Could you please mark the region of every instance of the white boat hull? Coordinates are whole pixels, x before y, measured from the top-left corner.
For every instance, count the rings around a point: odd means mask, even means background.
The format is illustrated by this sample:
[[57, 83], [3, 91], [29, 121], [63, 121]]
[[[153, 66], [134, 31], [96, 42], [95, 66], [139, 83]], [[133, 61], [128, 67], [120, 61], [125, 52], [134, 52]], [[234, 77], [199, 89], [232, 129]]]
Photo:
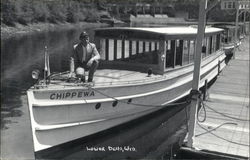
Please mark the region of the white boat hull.
[[[162, 78], [143, 83], [122, 85], [117, 85], [107, 88], [100, 86], [89, 87], [81, 86], [76, 88], [62, 89], [63, 90], [45, 89], [39, 90], [31, 89], [27, 91], [28, 95], [31, 122], [34, 148], [35, 152], [36, 152], [68, 142], [87, 136], [91, 135], [130, 121], [156, 111], [164, 107], [172, 107], [167, 105], [187, 95], [188, 95], [192, 87], [193, 66], [189, 66], [188, 69], [183, 68], [178, 71], [183, 74], [170, 73], [163, 76]], [[201, 77], [200, 86], [204, 86], [205, 80], [210, 81], [218, 75], [219, 71], [223, 69], [225, 65], [225, 55], [221, 50], [216, 54], [202, 62]]]

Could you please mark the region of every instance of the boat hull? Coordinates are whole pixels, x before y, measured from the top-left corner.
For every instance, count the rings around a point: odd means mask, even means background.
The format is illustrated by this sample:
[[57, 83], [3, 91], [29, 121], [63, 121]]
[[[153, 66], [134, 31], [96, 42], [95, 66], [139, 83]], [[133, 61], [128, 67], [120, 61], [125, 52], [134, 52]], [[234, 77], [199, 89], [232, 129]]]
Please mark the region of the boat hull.
[[[108, 88], [102, 87], [81, 87], [58, 90], [30, 90], [27, 92], [28, 96], [31, 122], [34, 147], [35, 151], [36, 152], [69, 142], [77, 139], [91, 135], [128, 122], [157, 111], [163, 108], [172, 108], [170, 104], [188, 95], [192, 85], [193, 67], [190, 65], [188, 69], [183, 68], [176, 72], [167, 74], [160, 79], [145, 83], [113, 86]], [[206, 80], [208, 82], [215, 78], [225, 65], [225, 57], [224, 52], [220, 51], [202, 63], [200, 87], [204, 85]], [[175, 74], [178, 72], [183, 74]]]
[[[170, 108], [163, 108], [153, 113], [112, 128], [83, 138], [79, 139], [45, 150], [40, 151], [35, 153], [36, 158], [41, 159], [111, 159], [125, 159], [129, 157], [132, 159], [154, 159], [162, 155], [168, 153], [169, 158], [176, 152], [182, 143], [187, 131], [186, 125], [188, 108], [184, 105], [178, 105]], [[119, 150], [118, 147], [123, 149]], [[158, 146], [163, 146], [162, 148]]]

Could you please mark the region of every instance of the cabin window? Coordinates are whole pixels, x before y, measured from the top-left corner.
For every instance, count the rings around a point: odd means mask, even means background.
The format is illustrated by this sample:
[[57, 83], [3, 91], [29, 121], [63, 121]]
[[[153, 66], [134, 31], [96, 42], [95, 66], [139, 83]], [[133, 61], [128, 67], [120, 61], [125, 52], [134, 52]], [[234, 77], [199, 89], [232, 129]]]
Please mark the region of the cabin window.
[[143, 52], [143, 41], [139, 41], [139, 53], [138, 51], [139, 54]]
[[105, 46], [106, 42], [105, 44], [106, 40], [104, 39], [100, 39], [100, 55], [102, 60], [105, 60]]
[[149, 52], [149, 42], [145, 42], [145, 52]]
[[230, 29], [229, 32], [229, 42], [232, 42], [234, 36], [235, 30], [234, 29]]
[[213, 54], [216, 50], [216, 35], [213, 35], [212, 38], [212, 52]]
[[207, 57], [210, 53], [210, 46], [211, 48], [210, 43], [210, 37], [206, 37], [206, 55]]
[[175, 40], [170, 40], [166, 41], [166, 63], [165, 67], [167, 68], [172, 67], [174, 67], [174, 61], [175, 51], [175, 47], [176, 43]]
[[156, 50], [159, 50], [159, 42], [155, 42], [156, 44]]
[[122, 57], [122, 40], [117, 40], [117, 59], [121, 59]]
[[190, 40], [189, 54], [189, 61], [190, 63], [194, 61], [195, 45], [195, 41], [194, 40]]
[[227, 8], [227, 3], [224, 3], [224, 8]]
[[152, 51], [155, 51], [156, 50], [155, 46], [155, 42], [151, 42], [151, 47]]
[[212, 54], [212, 36], [210, 36], [209, 39], [209, 54]]
[[232, 2], [232, 7], [233, 9], [237, 7], [235, 7], [235, 2]]
[[126, 40], [124, 42], [124, 50], [125, 54], [124, 52], [124, 58], [129, 58], [129, 42], [130, 41]]
[[203, 37], [202, 44], [202, 50], [201, 55], [202, 53], [202, 58], [206, 57], [206, 47], [207, 49], [206, 44], [207, 46], [206, 40], [208, 39], [204, 38]]
[[176, 40], [176, 54], [175, 59], [176, 57], [175, 61], [175, 65], [182, 65], [182, 61], [183, 51], [183, 40]]
[[132, 55], [135, 55], [136, 53], [136, 41], [132, 41]]
[[190, 41], [186, 40], [184, 40], [183, 43], [183, 65], [190, 63], [189, 62], [189, 49]]
[[109, 45], [107, 46], [109, 46], [108, 51], [108, 60], [114, 60], [114, 40], [113, 39], [109, 39], [108, 42]]
[[228, 7], [229, 9], [232, 8], [232, 2], [228, 2]]
[[220, 41], [221, 37], [220, 34], [217, 34], [216, 37], [216, 51], [220, 49]]

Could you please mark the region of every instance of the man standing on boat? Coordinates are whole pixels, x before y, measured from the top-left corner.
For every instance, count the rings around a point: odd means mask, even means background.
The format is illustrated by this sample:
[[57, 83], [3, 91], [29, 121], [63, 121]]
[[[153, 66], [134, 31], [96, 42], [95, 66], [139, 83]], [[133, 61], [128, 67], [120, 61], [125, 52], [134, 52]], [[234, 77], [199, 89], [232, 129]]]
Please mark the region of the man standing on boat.
[[81, 33], [79, 37], [80, 41], [78, 44], [74, 45], [74, 49], [73, 53], [72, 58], [74, 62], [74, 68], [76, 68], [76, 75], [80, 77], [84, 83], [85, 81], [85, 71], [88, 71], [89, 69], [88, 82], [92, 82], [93, 80], [94, 72], [95, 72], [97, 68], [99, 63], [98, 60], [100, 59], [100, 55], [96, 48], [95, 44], [89, 42], [89, 37], [88, 33], [84, 31], [84, 32]]

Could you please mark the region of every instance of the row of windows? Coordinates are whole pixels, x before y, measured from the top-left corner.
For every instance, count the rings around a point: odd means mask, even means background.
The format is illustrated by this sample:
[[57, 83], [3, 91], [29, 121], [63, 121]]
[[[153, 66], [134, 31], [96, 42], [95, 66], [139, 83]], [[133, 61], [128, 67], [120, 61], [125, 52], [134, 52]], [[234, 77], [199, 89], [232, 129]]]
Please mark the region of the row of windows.
[[[170, 40], [166, 41], [166, 61], [165, 66], [166, 68], [173, 67], [180, 65], [185, 65], [193, 62], [194, 61], [195, 47], [195, 40]], [[219, 49], [220, 47], [220, 34], [219, 34], [208, 37], [205, 37], [202, 42], [202, 56], [203, 58], [213, 53]]]
[[[145, 56], [149, 58], [146, 59], [154, 59], [151, 61], [133, 61], [135, 62], [139, 62], [157, 64], [158, 62], [159, 42], [139, 41], [120, 40], [112, 39], [101, 39], [101, 49], [100, 51], [102, 59], [111, 61], [114, 60], [126, 60], [133, 59], [138, 58], [136, 59], [146, 60]], [[165, 41], [166, 46], [165, 61], [166, 61], [165, 66], [167, 68], [184, 65], [192, 63], [194, 61], [195, 47], [195, 40], [182, 40], [179, 39], [175, 40], [169, 40]], [[221, 39], [220, 34], [216, 34], [218, 35], [214, 35], [207, 37], [205, 37], [202, 42], [202, 56], [203, 58], [217, 51], [220, 47], [220, 43]]]
[[119, 40], [114, 39], [103, 39], [99, 40], [101, 41], [101, 59], [106, 60], [114, 60], [125, 59], [135, 55], [143, 54], [154, 51], [159, 50], [159, 42], [140, 41]]

